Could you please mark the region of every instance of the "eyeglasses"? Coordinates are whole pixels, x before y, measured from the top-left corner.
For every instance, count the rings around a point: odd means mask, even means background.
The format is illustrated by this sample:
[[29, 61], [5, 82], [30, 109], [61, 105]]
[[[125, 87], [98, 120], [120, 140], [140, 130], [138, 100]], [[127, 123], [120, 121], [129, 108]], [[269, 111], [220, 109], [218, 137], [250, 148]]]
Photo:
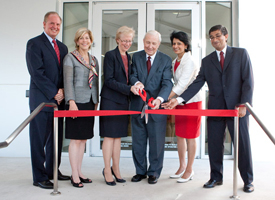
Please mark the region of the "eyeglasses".
[[209, 38], [210, 40], [214, 40], [216, 38], [217, 39], [221, 39], [219, 38], [223, 35], [218, 35], [214, 36], [210, 36]]
[[131, 44], [133, 42], [130, 40], [119, 40], [123, 43], [127, 43]]

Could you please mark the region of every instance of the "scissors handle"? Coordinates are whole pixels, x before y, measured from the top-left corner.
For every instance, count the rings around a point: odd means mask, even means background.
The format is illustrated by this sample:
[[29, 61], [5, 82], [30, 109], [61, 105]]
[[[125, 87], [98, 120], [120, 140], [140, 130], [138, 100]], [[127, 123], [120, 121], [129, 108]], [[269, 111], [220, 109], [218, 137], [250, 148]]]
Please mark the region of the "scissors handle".
[[143, 88], [141, 92], [141, 90], [139, 90], [139, 94], [143, 101], [146, 102], [147, 95], [145, 90]]
[[152, 107], [151, 108], [155, 107], [151, 102], [155, 99], [152, 97], [148, 100], [148, 106]]

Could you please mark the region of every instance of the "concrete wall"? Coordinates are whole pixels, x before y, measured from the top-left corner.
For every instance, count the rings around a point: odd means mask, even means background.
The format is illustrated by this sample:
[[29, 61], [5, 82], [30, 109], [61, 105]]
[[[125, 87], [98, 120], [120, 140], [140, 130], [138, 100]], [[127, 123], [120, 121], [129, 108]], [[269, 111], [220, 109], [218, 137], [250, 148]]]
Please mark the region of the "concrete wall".
[[[0, 0], [0, 22], [1, 26], [0, 37], [0, 45], [1, 43], [0, 54], [0, 105], [1, 110], [0, 119], [0, 142], [4, 141], [23, 121], [29, 115], [28, 98], [25, 97], [25, 93], [29, 86], [29, 76], [26, 65], [25, 56], [26, 43], [31, 38], [43, 32], [43, 18], [45, 13], [51, 10], [56, 10], [56, 0], [23, 0], [25, 1], [17, 0], [8, 1], [6, 0]], [[24, 157], [30, 155], [29, 144], [29, 133], [27, 126], [8, 148], [0, 149], [0, 156], [17, 157]]]

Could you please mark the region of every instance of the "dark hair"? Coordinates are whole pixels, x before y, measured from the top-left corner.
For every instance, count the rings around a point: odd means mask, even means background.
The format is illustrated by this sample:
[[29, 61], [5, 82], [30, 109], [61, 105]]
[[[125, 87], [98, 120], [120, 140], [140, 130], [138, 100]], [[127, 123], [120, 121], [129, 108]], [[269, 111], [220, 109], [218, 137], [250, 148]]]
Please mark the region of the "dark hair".
[[221, 25], [216, 25], [212, 27], [211, 27], [209, 31], [209, 36], [211, 33], [212, 32], [219, 30], [220, 30], [223, 35], [227, 35], [228, 33], [227, 29], [225, 29], [227, 28]]
[[181, 41], [182, 42], [186, 45], [187, 45], [187, 49], [185, 49], [185, 52], [191, 51], [191, 47], [189, 38], [187, 34], [185, 32], [181, 31], [175, 32], [177, 31], [173, 31], [170, 36], [171, 44], [172, 46], [173, 44], [173, 39], [175, 38]]

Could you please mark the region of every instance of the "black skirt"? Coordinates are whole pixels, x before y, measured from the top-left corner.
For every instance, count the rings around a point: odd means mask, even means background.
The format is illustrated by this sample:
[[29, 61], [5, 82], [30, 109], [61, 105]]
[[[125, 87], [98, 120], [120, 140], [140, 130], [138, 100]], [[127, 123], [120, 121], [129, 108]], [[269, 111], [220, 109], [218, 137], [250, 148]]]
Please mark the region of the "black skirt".
[[[93, 127], [94, 129], [94, 117], [78, 117], [74, 119], [70, 117], [66, 117], [65, 120], [65, 138], [67, 139], [71, 139], [82, 140], [89, 139], [93, 138], [94, 134]], [[79, 110], [94, 110], [95, 106], [93, 102], [88, 102], [90, 103], [76, 103], [77, 106]], [[69, 108], [69, 105], [66, 105], [66, 110], [70, 109]]]
[[[100, 119], [100, 136], [103, 137], [118, 138], [123, 137], [127, 137], [128, 130], [129, 116], [127, 115], [119, 115], [117, 116], [101, 116]], [[100, 110], [129, 110], [129, 103], [125, 104], [119, 104], [103, 97], [101, 97]]]

